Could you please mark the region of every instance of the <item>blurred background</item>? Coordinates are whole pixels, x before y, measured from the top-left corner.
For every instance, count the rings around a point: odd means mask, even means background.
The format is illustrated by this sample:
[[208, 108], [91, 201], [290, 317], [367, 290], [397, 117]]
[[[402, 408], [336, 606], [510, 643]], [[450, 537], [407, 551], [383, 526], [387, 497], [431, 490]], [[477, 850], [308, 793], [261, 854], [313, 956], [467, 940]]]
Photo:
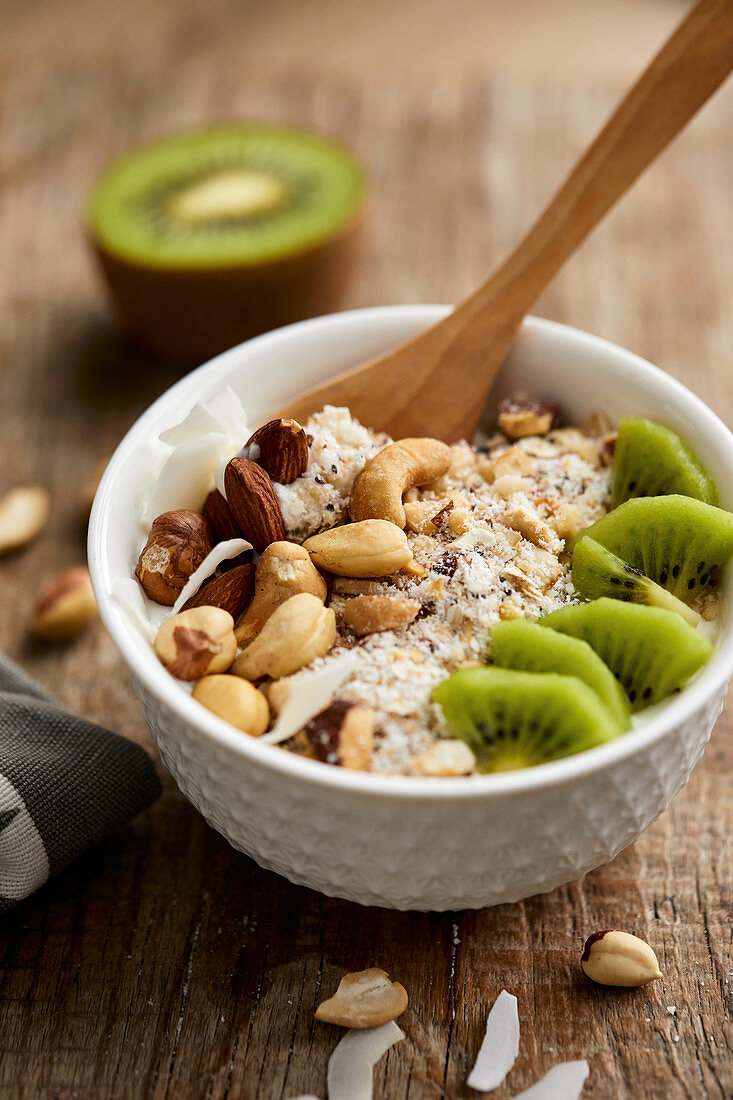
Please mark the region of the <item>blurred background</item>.
[[[51, 489], [53, 504], [49, 528], [26, 552], [1, 563], [5, 594], [0, 601], [0, 648], [23, 664], [72, 709], [152, 747], [120, 660], [98, 623], [70, 647], [50, 649], [28, 641], [29, 607], [39, 584], [62, 568], [84, 561], [83, 486], [147, 404], [177, 377], [177, 369], [137, 349], [119, 325], [88, 245], [84, 225], [87, 196], [99, 172], [114, 157], [169, 132], [222, 120], [269, 120], [311, 127], [346, 142], [370, 172], [372, 193], [364, 243], [343, 307], [418, 301], [455, 301], [482, 281], [526, 229], [627, 88], [691, 5], [687, 0], [113, 0], [0, 0], [0, 491], [37, 481]], [[163, 797], [124, 837], [110, 841], [23, 908], [22, 921], [10, 927], [4, 949], [17, 981], [16, 1047], [2, 1062], [0, 1083], [18, 1082], [35, 1056], [33, 1095], [140, 1095], [137, 1075], [188, 1096], [172, 1044], [181, 1036], [188, 1066], [216, 1097], [255, 1074], [244, 1048], [231, 1054], [229, 1024], [206, 1029], [184, 1012], [189, 978], [204, 1018], [212, 990], [222, 997], [222, 1021], [243, 1008], [237, 984], [217, 972], [218, 960], [238, 958], [244, 942], [272, 960], [269, 980], [282, 1005], [296, 984], [287, 943], [280, 954], [267, 938], [273, 914], [311, 942], [320, 921], [332, 920], [332, 941], [349, 934], [352, 909], [297, 891], [230, 851], [168, 783]], [[731, 423], [733, 416], [733, 248], [733, 87], [722, 90], [572, 259], [534, 311], [604, 336], [650, 359], [681, 379]], [[608, 905], [623, 886], [632, 909], [664, 921], [672, 881], [676, 890], [675, 923], [701, 958], [723, 941], [725, 865], [714, 862], [724, 849], [724, 817], [704, 807], [728, 805], [721, 730], [689, 787], [643, 839], [579, 888], [601, 928], [620, 918]], [[567, 943], [575, 894], [534, 900], [530, 915], [549, 944]], [[478, 945], [528, 924], [525, 910], [507, 907], [466, 918]], [[658, 1097], [699, 1095], [703, 1069], [679, 1048]], [[606, 1066], [609, 1095], [622, 1096], [638, 1052], [631, 1037]], [[408, 914], [381, 914], [371, 917], [364, 938], [407, 939]], [[133, 1045], [114, 991], [119, 972], [140, 1025]], [[703, 1045], [709, 1028], [703, 1013], [722, 1014], [722, 1002], [694, 989]], [[72, 1052], [66, 1064], [46, 1061], [50, 1001], [55, 1011], [51, 1042]], [[430, 924], [449, 953], [458, 934], [447, 913]], [[252, 1051], [266, 1049], [270, 1024], [252, 1015]], [[705, 948], [699, 906], [706, 890], [714, 926]], [[82, 959], [66, 993], [56, 979], [67, 958]], [[464, 1070], [445, 1056], [445, 1083], [452, 1096]], [[242, 987], [256, 989], [260, 971], [241, 964]], [[449, 1027], [447, 994], [435, 1027]], [[155, 1027], [143, 1014], [155, 997]], [[99, 985], [100, 967], [113, 979]]]

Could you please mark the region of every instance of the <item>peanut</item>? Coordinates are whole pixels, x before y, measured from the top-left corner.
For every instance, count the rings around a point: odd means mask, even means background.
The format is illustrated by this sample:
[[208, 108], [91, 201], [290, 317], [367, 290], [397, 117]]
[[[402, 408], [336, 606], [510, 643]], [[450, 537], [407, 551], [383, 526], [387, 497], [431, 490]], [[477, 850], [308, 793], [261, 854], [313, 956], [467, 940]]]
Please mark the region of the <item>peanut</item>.
[[586, 942], [581, 960], [582, 967], [586, 975], [598, 984], [628, 988], [642, 986], [662, 977], [655, 953], [647, 943], [635, 936], [619, 930], [608, 930], [593, 934]]
[[333, 528], [307, 539], [303, 545], [318, 568], [346, 577], [379, 577], [391, 574], [409, 563], [413, 559], [404, 531], [393, 523], [382, 519], [369, 519]]
[[421, 604], [415, 600], [385, 595], [363, 595], [347, 600], [343, 610], [343, 620], [357, 635], [362, 636], [378, 632], [402, 629], [412, 622], [420, 610]]
[[327, 653], [335, 640], [335, 616], [333, 610], [325, 608], [318, 597], [310, 593], [301, 592], [288, 598], [272, 612], [257, 636], [235, 660], [231, 670], [234, 674], [251, 681], [269, 676], [274, 679], [289, 675]]
[[293, 595], [304, 592], [311, 593], [324, 604], [328, 590], [325, 581], [313, 564], [307, 550], [297, 544], [281, 541], [272, 543], [264, 550], [256, 566], [253, 599], [236, 628], [235, 633], [240, 646], [247, 645], [258, 634], [273, 611]]

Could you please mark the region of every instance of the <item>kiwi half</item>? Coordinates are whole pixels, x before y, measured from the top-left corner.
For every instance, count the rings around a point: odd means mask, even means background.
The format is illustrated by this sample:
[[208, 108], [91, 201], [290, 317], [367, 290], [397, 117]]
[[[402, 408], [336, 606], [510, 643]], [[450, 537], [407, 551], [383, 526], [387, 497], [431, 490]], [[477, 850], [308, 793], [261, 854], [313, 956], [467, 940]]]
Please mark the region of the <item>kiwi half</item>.
[[101, 176], [91, 195], [89, 218], [91, 239], [121, 315], [137, 338], [155, 352], [183, 364], [193, 364], [261, 331], [335, 308], [351, 275], [367, 190], [364, 171], [355, 158], [337, 143], [306, 131], [268, 125], [230, 125], [176, 135], [140, 149], [117, 161]]
[[664, 496], [630, 499], [592, 525], [584, 533], [629, 564], [685, 602], [691, 602], [700, 591], [716, 583], [724, 566], [733, 552], [733, 514], [703, 502], [681, 495]]
[[577, 677], [595, 692], [611, 714], [622, 732], [630, 727], [629, 707], [621, 686], [605, 664], [587, 643], [579, 639], [544, 629], [535, 622], [518, 619], [498, 623], [494, 626], [491, 636], [491, 659], [498, 667], [537, 672], [550, 672]]
[[477, 756], [479, 772], [496, 772], [524, 768], [577, 753], [610, 740], [620, 734], [619, 726], [593, 690], [577, 678], [549, 673], [526, 672], [496, 668], [470, 668], [460, 670], [433, 689], [432, 698], [441, 708], [451, 734], [466, 741]]
[[587, 535], [581, 538], [574, 548], [572, 562], [572, 580], [577, 592], [587, 600], [608, 597], [643, 605], [661, 607], [678, 613], [694, 627], [699, 623], [701, 617], [692, 608], [650, 579], [640, 570], [628, 564]]
[[660, 700], [683, 686], [688, 679], [706, 663], [713, 651], [713, 645], [698, 633], [676, 613], [667, 610], [631, 604], [608, 598], [600, 598], [587, 603], [563, 608], [540, 619], [539, 625], [586, 641], [611, 670], [625, 690], [633, 711], [637, 711]]
[[686, 495], [713, 505], [718, 504], [718, 494], [715, 484], [687, 443], [675, 432], [664, 425], [646, 418], [626, 418], [620, 420], [615, 450], [612, 507], [616, 507], [628, 498], [671, 494]]

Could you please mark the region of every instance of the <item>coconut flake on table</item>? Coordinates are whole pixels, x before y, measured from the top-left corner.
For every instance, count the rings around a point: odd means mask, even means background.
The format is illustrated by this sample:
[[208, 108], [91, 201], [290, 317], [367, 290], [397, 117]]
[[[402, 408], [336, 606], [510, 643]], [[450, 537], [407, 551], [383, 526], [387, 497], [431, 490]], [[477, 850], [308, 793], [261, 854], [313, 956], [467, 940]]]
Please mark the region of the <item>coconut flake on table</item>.
[[398, 1025], [392, 1021], [377, 1028], [362, 1030], [350, 1030], [338, 1044], [329, 1060], [327, 1080], [329, 1100], [371, 1100], [373, 1093], [373, 1070], [375, 1065], [391, 1047], [406, 1037]]
[[467, 1082], [469, 1087], [478, 1091], [490, 1091], [498, 1087], [504, 1080], [518, 1057], [520, 1032], [516, 997], [503, 989], [494, 1003], [487, 1020], [485, 1035], [475, 1063]]
[[349, 652], [318, 669], [305, 671], [288, 678], [289, 694], [279, 713], [276, 723], [271, 731], [260, 738], [261, 741], [276, 744], [288, 739], [301, 729], [308, 721], [327, 707], [336, 693], [352, 672], [356, 659], [355, 653]]
[[516, 1095], [513, 1100], [578, 1100], [583, 1090], [584, 1084], [589, 1074], [589, 1067], [587, 1061], [579, 1060], [559, 1064], [554, 1067], [537, 1082], [529, 1088]]
[[176, 600], [171, 610], [171, 614], [177, 614], [189, 599], [196, 594], [203, 584], [216, 570], [222, 561], [237, 557], [241, 553], [252, 549], [252, 544], [243, 538], [235, 538], [218, 543], [189, 578]]

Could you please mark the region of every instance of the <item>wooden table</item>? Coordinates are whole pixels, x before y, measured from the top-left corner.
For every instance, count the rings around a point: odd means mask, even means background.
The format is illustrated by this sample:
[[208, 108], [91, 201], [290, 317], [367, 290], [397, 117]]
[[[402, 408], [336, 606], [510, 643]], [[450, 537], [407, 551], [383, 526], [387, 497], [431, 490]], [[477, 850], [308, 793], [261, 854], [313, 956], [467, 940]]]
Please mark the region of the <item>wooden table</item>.
[[[401, 1021], [408, 1035], [376, 1070], [376, 1097], [463, 1097], [489, 1006], [503, 986], [518, 996], [522, 1031], [521, 1057], [497, 1100], [516, 1094], [559, 1060], [586, 1057], [592, 1068], [584, 1097], [674, 1100], [733, 1096], [731, 994], [731, 851], [733, 751], [730, 714], [722, 720], [688, 787], [637, 844], [584, 880], [544, 896], [486, 911], [421, 915], [364, 909], [292, 886], [231, 849], [168, 783], [160, 802], [2, 921], [0, 935], [0, 1097], [282, 1099], [308, 1091], [324, 1097], [327, 1061], [339, 1034], [313, 1020], [314, 1005], [344, 971], [379, 964], [407, 985], [411, 1006]], [[223, 32], [203, 37], [189, 4], [173, 35], [124, 26], [94, 54], [95, 16], [77, 23], [78, 51], [68, 64], [47, 39], [26, 39], [27, 52], [2, 55], [4, 123], [0, 136], [0, 396], [0, 489], [38, 479], [53, 489], [54, 509], [48, 533], [25, 553], [1, 563], [0, 644], [75, 710], [150, 745], [123, 663], [100, 626], [66, 649], [42, 650], [25, 640], [32, 592], [53, 571], [84, 559], [77, 491], [89, 472], [172, 376], [127, 348], [110, 319], [79, 226], [87, 186], [108, 156], [159, 131], [224, 115], [268, 115], [312, 124], [344, 137], [364, 155], [374, 175], [375, 202], [370, 241], [350, 304], [454, 299], [473, 286], [512, 243], [611, 106], [620, 87], [586, 78], [581, 87], [521, 77], [434, 72], [429, 81], [373, 72], [367, 79], [319, 73], [314, 64], [277, 73], [242, 64]], [[733, 220], [730, 134], [733, 130], [733, 88], [717, 98], [562, 273], [536, 310], [630, 346], [684, 381], [731, 422], [733, 418]], [[589, 986], [578, 969], [578, 956], [587, 933], [611, 926], [637, 931], [656, 948], [665, 980], [638, 992], [612, 993]]]

